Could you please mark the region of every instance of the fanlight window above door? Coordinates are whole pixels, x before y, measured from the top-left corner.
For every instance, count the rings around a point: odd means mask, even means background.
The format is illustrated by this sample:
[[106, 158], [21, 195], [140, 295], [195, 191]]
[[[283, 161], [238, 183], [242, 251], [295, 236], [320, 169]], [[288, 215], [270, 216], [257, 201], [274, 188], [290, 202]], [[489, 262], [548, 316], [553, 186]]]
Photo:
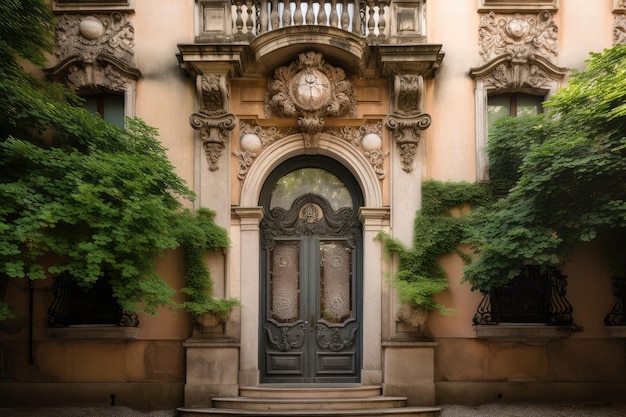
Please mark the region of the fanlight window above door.
[[303, 168], [289, 172], [278, 180], [271, 193], [270, 202], [270, 209], [278, 207], [288, 210], [296, 198], [306, 193], [310, 193], [322, 196], [329, 201], [334, 211], [346, 207], [353, 208], [353, 202], [349, 191], [345, 184], [337, 176], [322, 168]]

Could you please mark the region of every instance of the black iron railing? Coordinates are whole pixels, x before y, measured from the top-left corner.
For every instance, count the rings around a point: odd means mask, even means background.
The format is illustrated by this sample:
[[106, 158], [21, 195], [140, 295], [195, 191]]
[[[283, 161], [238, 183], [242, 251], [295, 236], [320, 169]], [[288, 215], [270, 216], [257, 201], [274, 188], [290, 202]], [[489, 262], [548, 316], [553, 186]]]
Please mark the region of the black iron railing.
[[565, 297], [567, 282], [565, 277], [555, 268], [543, 268], [532, 266], [527, 268], [521, 275], [513, 279], [506, 285], [484, 292], [484, 296], [473, 319], [475, 325], [485, 325], [503, 323], [538, 323], [552, 325], [572, 325], [572, 307]]
[[613, 281], [613, 285], [614, 293], [617, 298], [616, 302], [609, 313], [605, 317], [604, 321], [606, 326], [622, 326], [626, 325], [625, 316], [625, 305], [624, 301], [626, 298], [626, 278], [622, 277], [616, 277]]

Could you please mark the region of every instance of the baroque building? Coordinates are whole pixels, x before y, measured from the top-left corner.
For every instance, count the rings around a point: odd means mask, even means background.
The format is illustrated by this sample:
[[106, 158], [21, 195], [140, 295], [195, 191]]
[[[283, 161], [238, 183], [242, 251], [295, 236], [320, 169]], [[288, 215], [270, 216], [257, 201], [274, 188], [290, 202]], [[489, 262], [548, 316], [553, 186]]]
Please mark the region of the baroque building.
[[[541, 111], [541, 102], [567, 83], [570, 70], [583, 68], [589, 53], [626, 41], [626, 4], [620, 0], [479, 0], [456, 2], [436, 0], [180, 0], [167, 2], [143, 0], [49, 0], [57, 18], [56, 51], [43, 75], [74, 88], [107, 120], [123, 124], [123, 116], [137, 116], [159, 129], [159, 136], [178, 172], [198, 194], [194, 206], [215, 209], [217, 222], [228, 230], [232, 247], [207, 259], [215, 285], [213, 295], [240, 299], [227, 322], [202, 329], [189, 315], [165, 310], [155, 317], [139, 314], [109, 326], [86, 322], [67, 324], [54, 311], [63, 284], [52, 279], [37, 283], [30, 328], [25, 318], [0, 324], [0, 405], [117, 404], [146, 409], [183, 408], [187, 414], [231, 400], [265, 395], [271, 389], [315, 388], [327, 399], [336, 391], [343, 396], [385, 396], [429, 415], [442, 403], [473, 404], [501, 399], [549, 401], [619, 399], [626, 386], [623, 320], [607, 324], [604, 319], [616, 302], [611, 278], [593, 257], [597, 247], [585, 248], [549, 280], [555, 292], [567, 290], [563, 313], [585, 328], [573, 335], [545, 322], [504, 315], [498, 320], [489, 299], [462, 283], [461, 260], [444, 257], [450, 285], [437, 299], [456, 311], [451, 317], [433, 313], [427, 318], [428, 338], [402, 312], [388, 278], [398, 266], [384, 254], [378, 234], [383, 231], [410, 246], [415, 213], [420, 207], [422, 181], [429, 178], [471, 182], [488, 180], [486, 148], [488, 126], [497, 115]], [[158, 271], [175, 289], [184, 286], [180, 253], [173, 251], [158, 261]], [[4, 298], [26, 309], [27, 295], [8, 285]], [[592, 288], [585, 278], [597, 275]]]

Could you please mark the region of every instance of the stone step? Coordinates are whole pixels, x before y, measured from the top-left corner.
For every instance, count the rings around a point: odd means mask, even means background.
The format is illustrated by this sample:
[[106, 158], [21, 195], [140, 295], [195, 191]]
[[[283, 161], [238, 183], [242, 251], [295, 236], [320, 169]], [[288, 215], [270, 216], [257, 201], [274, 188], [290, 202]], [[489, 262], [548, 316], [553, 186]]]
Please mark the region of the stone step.
[[253, 398], [247, 397], [213, 398], [213, 406], [220, 409], [271, 410], [341, 410], [374, 409], [401, 408], [406, 406], [406, 397], [396, 397], [377, 396], [373, 397], [353, 398], [299, 398], [295, 397], [287, 398]]
[[298, 399], [321, 398], [325, 399], [332, 398], [359, 398], [374, 397], [382, 395], [382, 387], [375, 385], [347, 384], [291, 384], [287, 385], [277, 384], [265, 384], [260, 386], [247, 386], [241, 387], [239, 393], [241, 397], [258, 398], [289, 399], [297, 398]]
[[319, 409], [315, 410], [253, 410], [231, 409], [205, 408], [178, 408], [178, 417], [198, 417], [202, 416], [223, 417], [243, 416], [262, 417], [373, 417], [377, 416], [382, 417], [396, 416], [401, 417], [439, 417], [441, 409], [437, 407], [400, 407], [402, 408], [372, 409], [344, 410], [323, 410]]

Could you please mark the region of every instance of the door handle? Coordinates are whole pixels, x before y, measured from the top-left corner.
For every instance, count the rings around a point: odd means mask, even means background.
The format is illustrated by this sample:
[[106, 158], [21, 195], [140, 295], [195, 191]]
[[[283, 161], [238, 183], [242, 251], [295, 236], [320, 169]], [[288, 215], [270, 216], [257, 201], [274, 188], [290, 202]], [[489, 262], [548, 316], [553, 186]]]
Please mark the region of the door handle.
[[314, 331], [315, 322], [315, 318], [313, 314], [311, 314], [309, 324], [309, 329], [311, 333]]

